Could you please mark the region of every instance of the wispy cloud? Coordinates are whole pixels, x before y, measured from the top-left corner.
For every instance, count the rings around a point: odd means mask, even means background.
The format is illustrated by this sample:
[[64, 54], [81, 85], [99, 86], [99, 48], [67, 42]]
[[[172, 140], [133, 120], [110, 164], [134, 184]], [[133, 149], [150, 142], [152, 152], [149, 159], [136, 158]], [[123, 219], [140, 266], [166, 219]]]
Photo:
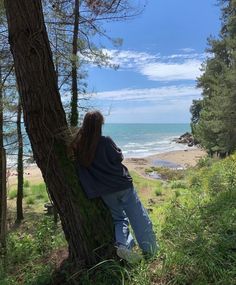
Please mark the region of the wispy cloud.
[[179, 50], [186, 53], [191, 53], [195, 52], [195, 49], [187, 47], [188, 48], [183, 48]]
[[175, 85], [171, 86], [154, 88], [132, 89], [123, 89], [119, 90], [111, 91], [100, 92], [96, 94], [94, 94], [94, 98], [97, 100], [116, 101], [120, 101], [125, 102], [123, 101], [142, 102], [154, 102], [154, 101], [158, 102], [163, 101], [168, 103], [169, 102], [179, 100], [191, 100], [195, 98], [200, 96], [201, 91], [193, 86], [176, 86]]
[[201, 65], [201, 61], [197, 60], [188, 60], [181, 63], [149, 63], [143, 66], [140, 70], [140, 71], [143, 75], [147, 76], [149, 80], [158, 81], [191, 80], [195, 80], [201, 74], [200, 69]]
[[202, 53], [200, 54], [193, 51], [195, 50], [188, 48], [184, 48], [181, 53], [167, 55], [155, 54], [151, 54], [146, 52], [142, 52], [127, 50], [122, 51], [114, 50], [103, 50], [104, 53], [108, 55], [111, 59], [111, 63], [119, 66], [121, 70], [131, 70], [139, 73], [146, 77], [148, 80], [157, 81], [173, 81], [190, 80], [194, 80], [201, 74], [200, 69], [202, 62], [206, 58], [206, 54]]

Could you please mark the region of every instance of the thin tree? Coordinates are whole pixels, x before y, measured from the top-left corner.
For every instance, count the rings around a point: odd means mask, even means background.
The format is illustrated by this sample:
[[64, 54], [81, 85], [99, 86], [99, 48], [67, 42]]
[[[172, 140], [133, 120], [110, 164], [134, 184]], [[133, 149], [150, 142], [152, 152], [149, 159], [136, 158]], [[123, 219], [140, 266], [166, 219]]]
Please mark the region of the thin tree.
[[23, 212], [23, 185], [24, 179], [23, 172], [24, 174], [23, 157], [23, 141], [21, 125], [21, 102], [20, 97], [19, 95], [17, 110], [17, 135], [18, 147], [17, 166], [17, 196], [16, 205], [17, 213], [16, 222], [19, 223], [24, 219]]
[[78, 45], [79, 25], [79, 7], [80, 5], [79, 0], [75, 0], [74, 7], [74, 26], [73, 30], [72, 57], [72, 63], [71, 61], [72, 69], [71, 73], [72, 79], [72, 84], [71, 91], [72, 95], [71, 102], [70, 125], [73, 126], [77, 126], [78, 124], [78, 117], [79, 119], [78, 109], [78, 66], [77, 68], [78, 62], [78, 55], [77, 57], [78, 49]]
[[5, 233], [6, 235], [6, 211], [7, 207], [6, 188], [6, 170], [5, 155], [5, 151], [3, 141], [3, 88], [4, 84], [3, 83], [1, 61], [0, 63], [0, 255], [2, 250], [3, 250], [3, 252], [6, 245]]

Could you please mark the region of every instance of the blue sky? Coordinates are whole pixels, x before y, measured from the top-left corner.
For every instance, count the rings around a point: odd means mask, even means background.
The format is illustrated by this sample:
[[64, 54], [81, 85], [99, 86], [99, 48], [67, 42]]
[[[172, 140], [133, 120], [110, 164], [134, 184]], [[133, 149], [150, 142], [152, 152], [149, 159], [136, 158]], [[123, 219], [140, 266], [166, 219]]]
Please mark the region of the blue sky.
[[109, 36], [123, 39], [122, 47], [116, 48], [108, 41], [101, 40], [105, 47], [104, 51], [111, 57], [112, 63], [120, 65], [117, 71], [107, 68], [98, 68], [92, 65], [88, 69], [88, 78], [89, 90], [94, 92], [93, 97], [90, 104], [99, 109], [106, 115], [106, 122], [111, 123], [190, 123], [190, 117], [189, 109], [193, 99], [200, 98], [201, 90], [195, 88], [196, 84], [196, 77], [201, 74], [199, 69], [206, 56], [207, 39], [210, 35], [217, 36], [220, 28], [220, 9], [216, 5], [216, 0], [149, 0], [144, 12], [134, 19], [120, 22], [110, 22], [105, 24], [105, 29]]

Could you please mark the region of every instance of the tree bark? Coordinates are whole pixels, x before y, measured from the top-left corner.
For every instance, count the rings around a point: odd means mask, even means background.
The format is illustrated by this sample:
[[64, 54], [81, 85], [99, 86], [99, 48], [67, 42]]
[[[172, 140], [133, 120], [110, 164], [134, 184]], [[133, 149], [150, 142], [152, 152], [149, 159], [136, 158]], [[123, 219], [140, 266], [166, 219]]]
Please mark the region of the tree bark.
[[71, 107], [70, 122], [71, 126], [78, 126], [78, 116], [79, 118], [78, 111], [78, 73], [77, 75], [78, 67], [78, 54], [77, 56], [78, 50], [78, 44], [79, 24], [79, 0], [75, 0], [74, 13], [74, 26], [73, 33], [72, 54], [72, 58], [71, 62], [72, 66], [72, 88], [71, 93], [72, 91], [71, 103]]
[[35, 160], [41, 171], [54, 205], [56, 206], [69, 247], [69, 259], [74, 262], [77, 261], [86, 265], [90, 265], [96, 263], [99, 259], [98, 255], [103, 258], [106, 257], [107, 250], [101, 250], [97, 255], [96, 248], [104, 249], [104, 245], [110, 243], [113, 235], [111, 218], [108, 212], [104, 207], [100, 200], [88, 200], [82, 190], [79, 184], [74, 165], [67, 157], [66, 145], [63, 136], [68, 128], [65, 115], [58, 90], [56, 75], [52, 60], [52, 56], [43, 17], [41, 0], [5, 0], [5, 5], [7, 16], [9, 31], [9, 40], [14, 60], [16, 75], [23, 108], [25, 126], [30, 140]]
[[17, 132], [18, 146], [18, 150], [17, 169], [17, 180], [18, 184], [17, 185], [17, 199], [16, 203], [17, 215], [16, 222], [19, 223], [24, 219], [23, 212], [23, 208], [22, 204], [23, 200], [23, 180], [24, 182], [23, 173], [23, 143], [21, 127], [21, 105], [20, 98], [19, 96], [17, 115]]
[[7, 203], [6, 182], [6, 162], [5, 151], [3, 143], [3, 86], [2, 73], [1, 62], [0, 65], [0, 247], [1, 251], [0, 254], [5, 252], [6, 242], [6, 221]]

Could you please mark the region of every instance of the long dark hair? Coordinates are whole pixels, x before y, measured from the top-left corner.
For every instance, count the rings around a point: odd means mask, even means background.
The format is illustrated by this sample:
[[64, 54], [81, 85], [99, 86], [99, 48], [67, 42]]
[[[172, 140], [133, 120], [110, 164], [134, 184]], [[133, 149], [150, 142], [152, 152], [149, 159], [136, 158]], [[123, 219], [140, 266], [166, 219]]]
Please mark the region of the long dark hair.
[[100, 111], [95, 110], [97, 111], [91, 111], [87, 113], [86, 114], [84, 118], [82, 126], [79, 130], [78, 133], [72, 143], [72, 148], [75, 156], [78, 160], [80, 164], [86, 167], [89, 167], [94, 159], [97, 145], [101, 136], [102, 132], [102, 126], [104, 122], [104, 118]]

